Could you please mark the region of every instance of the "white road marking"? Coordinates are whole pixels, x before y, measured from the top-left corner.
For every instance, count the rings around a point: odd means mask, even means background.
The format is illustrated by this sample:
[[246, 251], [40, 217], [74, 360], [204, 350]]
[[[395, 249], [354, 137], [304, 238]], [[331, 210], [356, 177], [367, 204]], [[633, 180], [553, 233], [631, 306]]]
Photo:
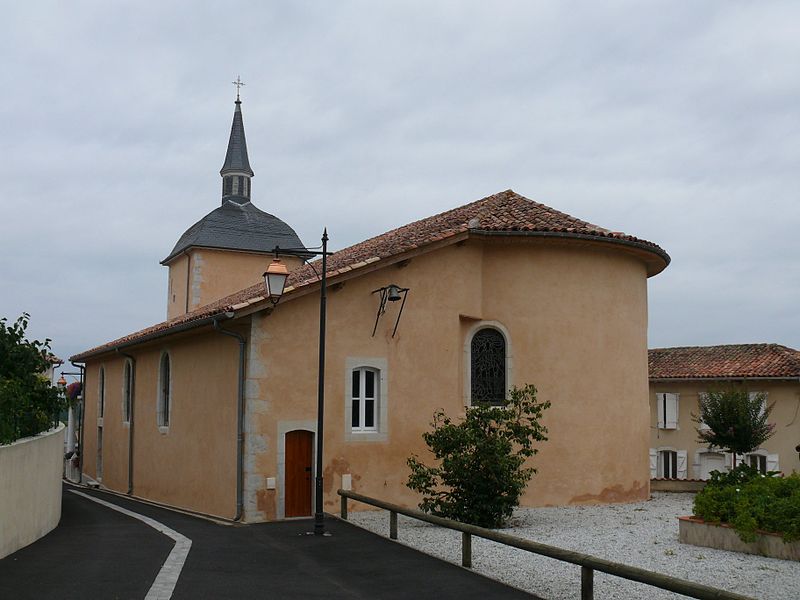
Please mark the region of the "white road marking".
[[169, 600], [171, 597], [192, 544], [190, 539], [155, 520], [126, 509], [114, 504], [75, 490], [68, 490], [73, 493], [139, 520], [174, 540], [175, 544], [146, 595], [144, 600]]

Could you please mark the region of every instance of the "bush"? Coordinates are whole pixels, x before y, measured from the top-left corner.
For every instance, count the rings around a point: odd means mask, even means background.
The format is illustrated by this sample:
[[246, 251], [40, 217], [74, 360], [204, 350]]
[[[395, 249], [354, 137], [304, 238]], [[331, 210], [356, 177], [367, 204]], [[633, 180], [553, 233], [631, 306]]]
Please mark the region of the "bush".
[[755, 540], [757, 529], [781, 534], [785, 542], [800, 540], [800, 474], [796, 473], [784, 478], [775, 476], [777, 472], [771, 472], [766, 476], [746, 465], [741, 465], [728, 473], [714, 472], [706, 487], [694, 499], [694, 514], [706, 521], [714, 523], [726, 523], [732, 525], [742, 541], [751, 542]]
[[504, 406], [480, 404], [467, 410], [466, 417], [459, 423], [455, 423], [442, 410], [434, 414], [433, 431], [424, 433], [423, 438], [435, 457], [441, 464], [435, 467], [426, 466], [414, 455], [407, 460], [411, 473], [406, 486], [424, 495], [419, 509], [432, 514], [485, 527], [501, 527], [511, 515], [535, 470], [531, 467], [523, 468], [525, 460], [538, 452], [533, 442], [546, 441], [547, 429], [539, 421], [550, 402], [537, 402], [535, 386], [527, 385], [521, 389], [514, 388]]
[[61, 394], [43, 374], [49, 369], [50, 340], [29, 342], [24, 336], [29, 320], [29, 314], [24, 314], [13, 324], [8, 326], [6, 318], [0, 319], [0, 444], [7, 444], [21, 438], [35, 435], [50, 428], [53, 424], [59, 412], [66, 407], [65, 401]]

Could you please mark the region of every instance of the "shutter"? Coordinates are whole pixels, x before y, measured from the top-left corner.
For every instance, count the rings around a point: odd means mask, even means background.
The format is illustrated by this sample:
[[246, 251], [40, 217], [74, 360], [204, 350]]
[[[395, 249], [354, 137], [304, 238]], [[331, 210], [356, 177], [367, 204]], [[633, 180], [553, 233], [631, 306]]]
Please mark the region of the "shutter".
[[678, 450], [677, 453], [677, 479], [687, 479], [687, 450]]
[[665, 429], [676, 429], [678, 422], [678, 394], [665, 394], [666, 399], [665, 406], [666, 404], [665, 425]]
[[658, 418], [657, 426], [660, 430], [665, 428], [665, 399], [666, 394], [656, 394], [656, 399]]
[[657, 478], [657, 451], [651, 448], [649, 451], [650, 476], [651, 480]]
[[774, 471], [779, 471], [779, 454], [767, 454], [767, 472]]

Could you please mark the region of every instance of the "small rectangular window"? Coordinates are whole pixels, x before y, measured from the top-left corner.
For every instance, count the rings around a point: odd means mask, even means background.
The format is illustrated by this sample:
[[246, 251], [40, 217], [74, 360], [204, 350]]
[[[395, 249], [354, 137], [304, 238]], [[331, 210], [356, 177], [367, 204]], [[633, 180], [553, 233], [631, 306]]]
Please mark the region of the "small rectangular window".
[[656, 393], [658, 416], [658, 429], [677, 429], [678, 425], [678, 394], [670, 393]]
[[355, 398], [352, 401], [352, 417], [351, 426], [354, 428], [358, 428], [360, 424], [360, 400]]
[[676, 451], [664, 450], [659, 452], [659, 463], [660, 471], [659, 476], [664, 478], [673, 479], [678, 479], [678, 457]]
[[360, 371], [355, 369], [352, 373], [352, 395], [354, 399], [355, 399], [360, 397]]

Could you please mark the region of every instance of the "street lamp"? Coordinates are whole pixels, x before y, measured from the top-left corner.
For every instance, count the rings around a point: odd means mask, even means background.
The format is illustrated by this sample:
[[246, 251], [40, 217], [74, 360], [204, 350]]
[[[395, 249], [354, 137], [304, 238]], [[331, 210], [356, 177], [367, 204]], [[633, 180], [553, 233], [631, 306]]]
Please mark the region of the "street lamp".
[[288, 275], [288, 270], [278, 257], [279, 254], [297, 256], [305, 259], [310, 255], [322, 256], [322, 266], [320, 294], [318, 393], [315, 492], [314, 535], [331, 535], [324, 530], [323, 495], [323, 437], [324, 415], [324, 387], [326, 315], [327, 294], [326, 290], [327, 280], [327, 257], [331, 254], [327, 250], [328, 233], [326, 228], [321, 238], [322, 244], [320, 252], [303, 248], [281, 248], [276, 246], [274, 250], [275, 257], [263, 275], [267, 294], [273, 305], [277, 305], [283, 293]]

